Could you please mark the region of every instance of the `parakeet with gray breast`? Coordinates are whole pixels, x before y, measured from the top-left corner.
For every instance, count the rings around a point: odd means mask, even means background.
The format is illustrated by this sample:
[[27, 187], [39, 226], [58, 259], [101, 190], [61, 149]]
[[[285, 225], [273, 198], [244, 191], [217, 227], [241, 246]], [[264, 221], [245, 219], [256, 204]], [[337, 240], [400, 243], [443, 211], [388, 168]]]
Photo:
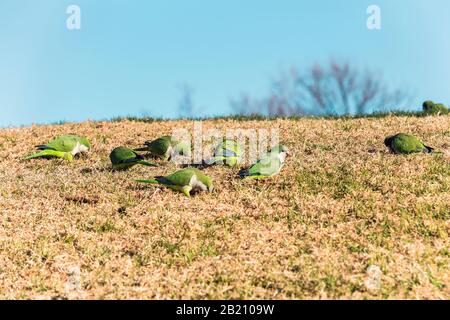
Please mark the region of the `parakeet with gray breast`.
[[193, 168], [185, 168], [187, 169], [182, 169], [165, 177], [161, 176], [152, 179], [146, 180], [136, 180], [137, 182], [151, 184], [160, 184], [165, 186], [171, 189], [181, 192], [189, 198], [193, 192], [213, 192], [213, 184], [212, 179], [201, 171], [197, 169]]
[[160, 158], [166, 161], [170, 160], [176, 155], [185, 155], [189, 154], [190, 150], [190, 146], [185, 142], [179, 141], [172, 136], [163, 136], [154, 140], [145, 142], [143, 147], [135, 149], [133, 150], [141, 153], [145, 151], [156, 157]]
[[242, 146], [239, 142], [230, 139], [226, 139], [220, 143], [215, 147], [213, 155], [210, 159], [204, 160], [204, 163], [207, 165], [224, 164], [230, 167], [233, 167], [237, 165], [241, 162], [243, 156], [244, 150]]
[[425, 101], [422, 106], [423, 108], [424, 113], [432, 115], [444, 115], [449, 114], [450, 111], [448, 107], [441, 103], [434, 103], [433, 101], [427, 100], [429, 101]]
[[31, 155], [25, 158], [26, 160], [43, 157], [44, 158], [48, 158], [55, 157], [64, 159], [69, 161], [73, 160], [74, 156], [80, 153], [87, 152], [91, 148], [91, 144], [87, 138], [69, 134], [70, 135], [63, 135], [58, 137], [46, 144], [35, 146], [41, 151], [37, 153]]
[[400, 133], [394, 135], [386, 137], [384, 141], [385, 146], [394, 154], [403, 154], [424, 153], [435, 153], [434, 148], [430, 147], [426, 145], [420, 140], [416, 137], [410, 134]]
[[289, 154], [289, 150], [286, 146], [282, 145], [278, 145], [274, 147], [265, 155], [253, 165], [250, 168], [242, 170], [238, 173], [240, 177], [246, 179], [254, 179], [259, 180], [268, 178], [273, 176], [279, 173], [285, 162], [286, 158]]

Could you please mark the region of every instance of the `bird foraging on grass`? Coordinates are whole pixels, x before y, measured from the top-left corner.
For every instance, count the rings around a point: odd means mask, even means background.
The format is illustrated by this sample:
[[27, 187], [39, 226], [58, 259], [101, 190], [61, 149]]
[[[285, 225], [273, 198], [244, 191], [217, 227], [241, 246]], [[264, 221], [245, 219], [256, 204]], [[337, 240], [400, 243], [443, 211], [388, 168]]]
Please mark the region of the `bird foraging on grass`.
[[212, 158], [204, 161], [206, 165], [225, 164], [230, 167], [233, 167], [240, 163], [243, 155], [243, 149], [241, 145], [236, 141], [227, 139], [218, 144], [215, 149]]
[[392, 153], [397, 154], [402, 154], [423, 153], [436, 153], [433, 148], [426, 145], [416, 137], [412, 135], [403, 133], [400, 133], [395, 135], [389, 136], [385, 138], [384, 143], [389, 149]]
[[199, 191], [199, 192], [204, 191], [212, 192], [213, 186], [212, 179], [201, 171], [197, 169], [193, 168], [186, 168], [178, 171], [165, 177], [155, 177], [154, 179], [144, 180], [135, 180], [140, 183], [155, 184], [160, 184], [165, 186], [171, 189], [184, 193], [187, 197], [191, 197], [191, 193]]
[[41, 151], [37, 153], [31, 155], [25, 158], [25, 160], [28, 160], [41, 157], [46, 158], [56, 157], [71, 161], [73, 160], [74, 156], [80, 153], [87, 152], [91, 147], [90, 143], [87, 138], [74, 135], [63, 135], [58, 137], [46, 144], [35, 146]]
[[428, 114], [441, 115], [445, 115], [449, 113], [449, 109], [444, 104], [436, 103], [432, 102], [434, 101], [425, 101], [422, 106], [423, 106], [423, 111]]
[[250, 168], [242, 170], [238, 173], [241, 178], [247, 178], [259, 180], [267, 178], [275, 175], [279, 173], [284, 164], [286, 158], [289, 153], [289, 151], [287, 147], [283, 145], [278, 145], [274, 147], [265, 155], [253, 165]]
[[144, 147], [135, 149], [133, 150], [140, 152], [147, 151], [152, 155], [167, 161], [171, 159], [178, 154], [182, 155], [186, 155], [189, 153], [190, 149], [189, 145], [186, 143], [178, 141], [174, 137], [170, 136], [164, 136], [159, 138], [152, 141], [147, 141], [144, 143]]
[[155, 164], [145, 161], [143, 157], [139, 155], [134, 151], [126, 147], [120, 147], [113, 149], [110, 155], [110, 159], [114, 170], [126, 170], [138, 164], [146, 166], [156, 166]]

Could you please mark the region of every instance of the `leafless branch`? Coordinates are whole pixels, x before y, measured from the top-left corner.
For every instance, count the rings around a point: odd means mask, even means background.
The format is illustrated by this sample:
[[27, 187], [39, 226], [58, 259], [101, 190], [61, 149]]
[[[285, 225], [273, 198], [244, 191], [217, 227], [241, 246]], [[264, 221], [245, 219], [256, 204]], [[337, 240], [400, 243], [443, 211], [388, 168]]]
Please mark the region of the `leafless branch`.
[[290, 115], [301, 115], [308, 114], [317, 115], [364, 114], [377, 111], [385, 111], [391, 109], [401, 109], [409, 99], [407, 92], [400, 89], [391, 90], [376, 73], [368, 71], [361, 71], [347, 63], [332, 61], [326, 65], [315, 64], [304, 72], [300, 72], [295, 68], [291, 68], [290, 73], [283, 73], [277, 78], [272, 81], [271, 91], [267, 98], [255, 100], [244, 94], [241, 98], [232, 102], [232, 106], [237, 113], [244, 114], [250, 113], [285, 116]]

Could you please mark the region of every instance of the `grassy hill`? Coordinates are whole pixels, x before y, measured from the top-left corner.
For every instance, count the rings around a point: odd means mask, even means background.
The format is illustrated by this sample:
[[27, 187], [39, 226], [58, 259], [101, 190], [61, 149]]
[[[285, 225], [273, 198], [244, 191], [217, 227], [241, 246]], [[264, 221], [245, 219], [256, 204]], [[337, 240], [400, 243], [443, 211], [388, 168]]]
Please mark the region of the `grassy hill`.
[[[263, 182], [245, 181], [236, 178], [237, 170], [224, 167], [206, 168], [216, 184], [213, 194], [200, 194], [190, 199], [166, 189], [136, 184], [133, 180], [172, 172], [176, 167], [171, 163], [158, 168], [136, 167], [126, 172], [110, 172], [108, 154], [117, 145], [137, 146], [145, 140], [171, 133], [174, 128], [185, 127], [192, 130], [192, 121], [156, 121], [148, 123], [132, 121], [69, 123], [61, 125], [0, 129], [0, 298], [170, 298], [315, 298], [450, 298], [450, 117], [387, 116], [383, 118], [263, 120], [216, 119], [203, 121], [203, 128], [279, 128], [281, 140], [294, 151], [279, 176]], [[89, 136], [94, 150], [71, 163], [58, 160], [20, 161], [38, 145], [62, 133], [76, 133]], [[395, 156], [388, 153], [383, 143], [384, 136], [399, 132], [414, 133], [436, 149], [444, 151], [444, 155]], [[381, 278], [381, 287], [376, 286], [376, 277]]]

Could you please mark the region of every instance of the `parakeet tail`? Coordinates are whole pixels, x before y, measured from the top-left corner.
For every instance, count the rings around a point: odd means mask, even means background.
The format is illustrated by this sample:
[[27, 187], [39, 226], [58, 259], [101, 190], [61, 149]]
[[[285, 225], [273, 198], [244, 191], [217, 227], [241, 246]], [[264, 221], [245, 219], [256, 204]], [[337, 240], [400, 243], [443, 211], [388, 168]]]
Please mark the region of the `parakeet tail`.
[[445, 152], [439, 151], [437, 151], [433, 148], [426, 146], [427, 153], [432, 153], [434, 155], [443, 155], [444, 153]]
[[133, 149], [133, 151], [141, 152], [148, 151], [148, 148], [147, 147], [143, 147], [141, 148]]
[[159, 184], [158, 180], [154, 179], [150, 179], [148, 180], [135, 180], [136, 182], [150, 184]]
[[142, 160], [140, 160], [136, 163], [146, 166], [151, 166], [156, 167], [159, 165], [152, 163]]
[[24, 159], [24, 160], [28, 160], [32, 159], [46, 156], [44, 152], [40, 152], [29, 156], [25, 158]]
[[424, 152], [429, 153], [436, 153], [434, 150], [434, 148], [427, 146], [425, 146], [426, 151]]
[[45, 157], [53, 157], [62, 158], [70, 161], [73, 160], [73, 157], [71, 153], [58, 151], [47, 149], [49, 150], [44, 150], [40, 152], [29, 156], [24, 159], [24, 160], [28, 160], [36, 158]]
[[40, 150], [44, 150], [51, 149], [49, 146], [45, 145], [37, 145], [36, 148]]

